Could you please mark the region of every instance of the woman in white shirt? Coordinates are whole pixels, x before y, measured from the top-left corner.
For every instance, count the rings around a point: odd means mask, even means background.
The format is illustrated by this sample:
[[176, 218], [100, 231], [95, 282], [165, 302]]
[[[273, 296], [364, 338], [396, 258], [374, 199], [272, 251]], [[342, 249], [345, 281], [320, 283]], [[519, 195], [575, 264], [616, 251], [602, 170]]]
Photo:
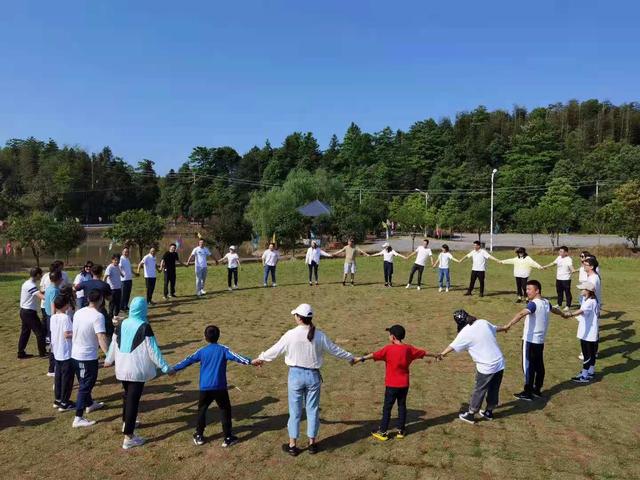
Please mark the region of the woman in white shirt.
[[318, 286], [318, 269], [321, 256], [322, 257], [332, 257], [332, 255], [327, 253], [320, 248], [318, 246], [316, 241], [312, 241], [311, 245], [308, 249], [306, 254], [305, 261], [308, 267], [309, 281], [309, 285], [312, 286], [312, 273], [315, 277], [315, 285]]
[[[220, 261], [221, 263], [228, 262], [227, 274], [228, 286], [228, 290], [231, 291], [238, 288], [238, 269], [240, 265], [240, 260], [239, 256], [236, 252], [236, 247], [232, 245], [229, 247], [229, 251]], [[232, 279], [233, 281], [233, 287], [232, 284]]]
[[438, 279], [439, 287], [439, 292], [443, 292], [442, 291], [444, 287], [448, 293], [449, 292], [450, 286], [450, 261], [452, 260], [460, 264], [460, 260], [458, 260], [450, 253], [449, 248], [447, 244], [443, 244], [441, 253], [438, 256], [435, 262], [431, 263], [434, 269], [437, 265], [439, 269], [439, 275]]
[[514, 265], [514, 275], [516, 283], [516, 294], [517, 296], [516, 303], [521, 303], [526, 295], [526, 288], [527, 282], [533, 268], [542, 269], [542, 266], [533, 260], [527, 253], [525, 247], [520, 247], [515, 250], [516, 257], [500, 261], [501, 264], [510, 264]]
[[303, 407], [306, 411], [307, 421], [307, 435], [309, 439], [309, 453], [314, 454], [318, 451], [316, 442], [319, 428], [319, 407], [322, 378], [320, 374], [320, 369], [323, 364], [323, 356], [325, 352], [338, 358], [348, 360], [352, 365], [354, 361], [353, 355], [334, 344], [322, 331], [317, 330], [313, 322], [313, 311], [310, 305], [303, 303], [290, 313], [294, 316], [296, 327], [286, 332], [275, 345], [260, 354], [251, 364], [258, 366], [271, 361], [284, 353], [285, 363], [289, 366], [288, 387], [289, 418], [288, 425], [289, 443], [283, 445], [283, 450], [294, 457], [301, 453], [297, 446], [297, 440], [299, 436], [299, 429]]
[[571, 379], [578, 383], [589, 383], [595, 377], [595, 366], [597, 355], [598, 337], [600, 309], [598, 301], [596, 297], [596, 287], [590, 282], [585, 282], [578, 285], [583, 297], [583, 300], [579, 310], [575, 311], [568, 310], [563, 316], [566, 318], [571, 317], [577, 317], [578, 325], [577, 336], [580, 340], [583, 358], [582, 369], [578, 375]]
[[[82, 270], [78, 273], [74, 279], [73, 283], [73, 287], [75, 288], [85, 281], [91, 280], [93, 278], [92, 276], [91, 269], [94, 265], [92, 261], [87, 261], [84, 266]], [[85, 294], [83, 290], [76, 290], [76, 311], [88, 305], [85, 298]]]
[[383, 266], [385, 283], [385, 287], [392, 287], [393, 265], [393, 257], [398, 256], [406, 260], [406, 257], [398, 253], [393, 249], [389, 243], [384, 243], [381, 251], [370, 256], [383, 256]]

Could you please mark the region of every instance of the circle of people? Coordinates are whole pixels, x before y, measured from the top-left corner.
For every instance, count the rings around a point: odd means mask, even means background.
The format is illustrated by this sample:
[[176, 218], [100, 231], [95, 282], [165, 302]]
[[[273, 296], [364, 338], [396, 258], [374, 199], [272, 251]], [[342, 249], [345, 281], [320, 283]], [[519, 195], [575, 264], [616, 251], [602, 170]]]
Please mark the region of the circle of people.
[[[133, 274], [128, 248], [124, 248], [121, 255], [114, 255], [106, 268], [88, 261], [71, 283], [61, 261], [53, 262], [47, 275], [39, 268], [31, 268], [29, 279], [22, 285], [20, 303], [21, 332], [18, 344], [18, 359], [33, 357], [25, 351], [32, 331], [36, 337], [39, 356], [49, 360], [48, 376], [54, 377], [54, 407], [60, 412], [75, 411], [72, 427], [77, 428], [90, 427], [96, 424], [86, 416], [105, 405], [93, 399], [92, 392], [98, 377], [100, 349], [105, 355], [104, 367], [115, 365], [115, 375], [123, 387], [122, 429], [124, 450], [143, 445], [145, 440], [136, 434], [139, 404], [145, 384], [156, 376], [158, 369], [171, 376], [195, 363], [200, 363], [199, 394], [194, 444], [204, 445], [207, 410], [213, 401], [219, 406], [224, 437], [223, 448], [239, 442], [232, 430], [231, 404], [227, 389], [226, 367], [228, 361], [260, 367], [282, 355], [288, 368], [289, 441], [281, 446], [286, 454], [297, 456], [302, 451], [298, 444], [302, 414], [306, 411], [308, 445], [306, 449], [310, 454], [318, 453], [319, 408], [322, 379], [320, 371], [325, 353], [354, 364], [372, 360], [386, 362], [385, 391], [381, 423], [371, 436], [384, 442], [391, 438], [389, 427], [392, 408], [397, 403], [398, 415], [394, 438], [401, 439], [406, 435], [406, 408], [411, 362], [428, 357], [441, 361], [451, 352], [468, 351], [476, 366], [475, 382], [467, 410], [459, 414], [460, 420], [469, 423], [493, 419], [506, 362], [496, 339], [496, 332], [506, 332], [523, 319], [522, 356], [524, 389], [514, 397], [527, 403], [541, 398], [545, 372], [543, 354], [550, 313], [578, 320], [577, 337], [580, 341], [582, 369], [572, 380], [578, 383], [590, 383], [595, 377], [601, 297], [601, 280], [598, 259], [586, 251], [580, 253], [580, 270], [575, 270], [567, 246], [560, 247], [558, 257], [548, 265], [543, 266], [534, 261], [522, 247], [516, 249], [516, 256], [506, 260], [496, 259], [476, 241], [473, 250], [460, 259], [455, 259], [446, 244], [434, 259], [428, 239], [407, 257], [397, 253], [387, 242], [375, 256], [382, 256], [385, 287], [392, 287], [393, 257], [410, 258], [416, 256], [406, 287], [410, 289], [417, 272], [417, 289], [421, 289], [423, 273], [429, 259], [433, 268], [438, 267], [438, 292], [451, 289], [449, 262], [472, 259], [471, 281], [464, 295], [471, 295], [477, 280], [483, 297], [487, 260], [513, 265], [516, 288], [516, 303], [527, 302], [505, 326], [497, 326], [460, 309], [453, 313], [458, 334], [441, 353], [430, 353], [405, 342], [406, 331], [400, 324], [387, 327], [388, 344], [379, 350], [363, 356], [356, 356], [338, 346], [313, 323], [314, 313], [311, 305], [301, 304], [292, 311], [294, 326], [271, 347], [253, 359], [235, 352], [218, 341], [221, 333], [216, 325], [208, 325], [204, 332], [205, 346], [172, 367], [164, 359], [148, 319], [157, 272], [164, 272], [164, 299], [175, 297], [176, 264], [182, 264], [173, 243], [157, 268], [155, 247], [141, 259], [136, 270], [144, 269], [146, 296], [130, 299]], [[310, 286], [318, 285], [319, 258], [345, 255], [343, 286], [355, 283], [356, 256], [371, 256], [350, 240], [345, 247], [332, 254], [325, 252], [313, 241], [306, 254]], [[194, 258], [197, 296], [206, 295], [207, 259], [211, 253], [202, 239], [186, 261], [188, 266]], [[558, 301], [554, 306], [543, 296], [541, 282], [529, 279], [532, 269], [545, 269], [556, 266], [556, 289]], [[262, 256], [264, 270], [263, 285], [276, 287], [276, 267], [280, 256], [272, 242]], [[233, 245], [220, 261], [228, 264], [228, 290], [237, 289], [240, 260]], [[572, 305], [571, 276], [577, 271], [579, 275], [579, 303]], [[79, 382], [76, 402], [70, 399], [75, 379]], [[119, 317], [121, 309], [127, 318]]]

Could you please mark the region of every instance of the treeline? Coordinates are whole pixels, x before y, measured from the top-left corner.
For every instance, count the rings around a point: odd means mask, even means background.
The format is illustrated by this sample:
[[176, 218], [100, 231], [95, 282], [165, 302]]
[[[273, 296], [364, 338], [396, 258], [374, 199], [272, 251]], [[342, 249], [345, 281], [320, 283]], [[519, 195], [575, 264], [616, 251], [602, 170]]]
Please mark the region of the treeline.
[[188, 160], [162, 178], [156, 174], [152, 160], [142, 160], [135, 168], [112, 153], [108, 147], [93, 154], [76, 147], [60, 147], [53, 141], [11, 139], [0, 151], [0, 217], [32, 210], [48, 211], [57, 218], [77, 218], [84, 222], [107, 222], [126, 209], [141, 208], [171, 219], [192, 219], [202, 223], [223, 243], [250, 238], [252, 231], [267, 237], [275, 232], [292, 238], [310, 225], [294, 213], [295, 207], [317, 198], [330, 204], [335, 214], [329, 219], [318, 219], [313, 228], [340, 236], [375, 230], [387, 219], [398, 221], [403, 229], [475, 230], [480, 234], [488, 229], [491, 172], [495, 167], [495, 220], [498, 231], [548, 231], [551, 235], [563, 231], [605, 231], [613, 228], [601, 209], [614, 201], [616, 189], [628, 181], [640, 178], [640, 103], [617, 105], [590, 99], [528, 110], [517, 106], [510, 112], [479, 107], [450, 119], [418, 121], [406, 131], [387, 128], [375, 133], [366, 133], [352, 123], [341, 141], [334, 135], [324, 151], [312, 133], [294, 132], [275, 148], [268, 142], [241, 155], [230, 147], [195, 147]]

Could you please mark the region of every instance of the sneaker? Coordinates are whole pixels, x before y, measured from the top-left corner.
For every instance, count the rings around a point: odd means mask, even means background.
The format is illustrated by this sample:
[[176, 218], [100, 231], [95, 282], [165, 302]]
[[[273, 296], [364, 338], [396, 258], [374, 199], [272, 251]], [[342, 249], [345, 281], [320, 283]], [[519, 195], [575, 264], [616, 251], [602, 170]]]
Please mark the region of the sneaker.
[[346, 282], [344, 280], [342, 283], [343, 286], [346, 286]]
[[60, 408], [62, 406], [62, 402], [58, 400], [54, 400], [53, 404], [53, 408], [56, 409]]
[[569, 311], [569, 306], [565, 306], [563, 309], [564, 312]]
[[553, 308], [560, 309], [562, 308], [559, 304], [555, 304]]
[[517, 303], [522, 303], [523, 299], [522, 301], [522, 297], [517, 297], [516, 301], [514, 302]]
[[89, 427], [95, 425], [96, 422], [92, 420], [89, 420], [83, 417], [75, 417], [71, 427], [76, 428]]
[[583, 361], [584, 360], [584, 356], [581, 352], [578, 357], [579, 359]]
[[24, 353], [19, 353], [17, 356], [18, 359], [24, 359], [33, 358], [34, 356], [35, 355]]
[[123, 442], [122, 448], [126, 450], [126, 449], [130, 449], [136, 447], [141, 446], [145, 443], [145, 439], [141, 437], [135, 435], [129, 438], [130, 439], [125, 438]]
[[265, 283], [264, 282], [263, 287], [268, 287], [267, 283]]
[[539, 391], [533, 390], [531, 394], [533, 398], [537, 398], [538, 399], [543, 398], [541, 391]]
[[151, 301], [149, 301], [147, 305], [150, 307], [155, 305], [155, 302]]
[[389, 286], [387, 282], [386, 284], [385, 282], [384, 287], [388, 287]]
[[238, 437], [232, 435], [230, 436], [225, 438], [221, 446], [227, 448], [225, 447], [229, 447], [235, 444], [239, 441]]
[[467, 291], [468, 292], [465, 292], [464, 296], [471, 296], [471, 292]]
[[195, 445], [200, 446], [204, 445], [204, 444], [206, 441], [203, 435], [197, 433], [193, 435], [193, 441]]
[[233, 286], [233, 289], [238, 289], [238, 285], [237, 284]]
[[577, 383], [588, 383], [592, 380], [591, 379], [587, 377], [583, 377], [580, 373], [580, 375], [573, 377], [571, 380]]
[[[164, 296], [161, 298], [165, 301], [169, 300], [168, 299], [168, 297]], [[123, 447], [124, 449], [124, 444]]]
[[196, 294], [196, 296], [200, 297], [201, 295], [202, 297], [202, 293], [201, 291], [197, 291]]
[[459, 419], [463, 421], [471, 424], [475, 424], [475, 414], [471, 412], [466, 412], [464, 413], [460, 413], [458, 417]]
[[447, 287], [445, 290], [446, 294], [447, 293], [449, 292], [449, 288]]
[[315, 286], [319, 286], [319, 282], [317, 281], [315, 281]]
[[308, 446], [308, 452], [313, 455], [317, 454], [319, 450], [318, 445], [317, 443], [313, 443]]
[[443, 287], [439, 287], [438, 292], [441, 293], [443, 289], [441, 288]]
[[298, 446], [291, 446], [288, 444], [283, 444], [282, 446], [282, 450], [286, 453], [294, 457], [299, 455], [300, 451], [297, 447]]
[[76, 405], [74, 401], [70, 401], [66, 403], [67, 404], [61, 402], [59, 407], [58, 408], [58, 412], [62, 412], [74, 410], [76, 409]]
[[526, 401], [530, 401], [529, 402], [533, 400], [533, 396], [530, 394], [523, 391], [522, 392], [514, 394], [512, 395], [517, 399]]
[[47, 372], [46, 376], [49, 377], [55, 377], [55, 372]]
[[410, 289], [411, 285], [412, 284], [407, 284], [405, 288], [408, 289]]
[[234, 290], [230, 287], [228, 287], [228, 291], [232, 292], [230, 291]]
[[313, 286], [313, 284], [310, 280], [309, 285], [309, 286]]
[[201, 294], [204, 295], [208, 293], [204, 290], [201, 290]]
[[419, 286], [417, 286], [417, 290], [420, 291], [421, 289], [421, 287]]
[[489, 420], [490, 421], [494, 419], [494, 416], [491, 410], [480, 410], [480, 414], [485, 420]]
[[399, 431], [398, 431], [395, 437], [397, 439], [404, 439], [406, 435], [406, 430], [401, 430]]
[[104, 403], [102, 402], [96, 402], [94, 401], [91, 406], [86, 407], [86, 412], [89, 413], [103, 408], [104, 407]]
[[390, 438], [389, 437], [387, 432], [382, 432], [378, 430], [379, 431], [376, 431], [372, 432], [372, 437], [380, 441], [386, 441]]

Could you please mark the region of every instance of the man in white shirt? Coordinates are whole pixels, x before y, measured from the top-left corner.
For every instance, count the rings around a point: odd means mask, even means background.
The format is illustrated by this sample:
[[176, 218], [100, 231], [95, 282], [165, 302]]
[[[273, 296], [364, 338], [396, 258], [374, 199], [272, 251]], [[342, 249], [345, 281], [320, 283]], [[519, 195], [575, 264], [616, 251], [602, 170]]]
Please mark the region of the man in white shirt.
[[[457, 324], [458, 334], [454, 340], [440, 355], [441, 359], [452, 351], [468, 351], [476, 365], [476, 378], [475, 387], [469, 405], [469, 412], [459, 413], [459, 418], [468, 423], [475, 423], [475, 415], [479, 412], [481, 416], [488, 420], [493, 420], [493, 409], [499, 404], [499, 391], [505, 366], [505, 361], [496, 339], [496, 332], [507, 331], [502, 327], [497, 327], [486, 320], [478, 319], [463, 310], [454, 311], [454, 320]], [[486, 394], [486, 407], [484, 411], [480, 409]]]
[[408, 259], [415, 255], [416, 255], [416, 260], [412, 267], [409, 278], [406, 288], [409, 289], [412, 284], [414, 274], [418, 272], [417, 286], [417, 290], [421, 290], [422, 277], [427, 259], [432, 257], [432, 252], [430, 248], [428, 248], [429, 240], [425, 238], [423, 241], [423, 245], [419, 246], [415, 251], [410, 254], [407, 258]]
[[271, 242], [267, 250], [266, 249], [262, 256], [262, 261], [264, 269], [263, 287], [268, 287], [268, 278], [270, 274], [271, 276], [272, 287], [276, 287], [276, 267], [279, 260], [279, 253], [276, 249], [275, 244]]
[[562, 316], [562, 311], [550, 305], [549, 301], [541, 296], [541, 283], [536, 280], [528, 280], [526, 286], [527, 306], [515, 315], [511, 321], [504, 326], [506, 332], [523, 318], [525, 319], [522, 341], [522, 365], [524, 376], [524, 387], [522, 392], [514, 394], [515, 398], [526, 401], [531, 401], [542, 396], [541, 391], [544, 381], [545, 371], [543, 354], [545, 339], [549, 323], [549, 312]]
[[122, 287], [121, 310], [128, 312], [128, 308], [132, 287], [132, 281], [133, 275], [130, 258], [130, 251], [128, 247], [124, 247], [119, 260], [119, 265], [122, 272], [121, 280], [122, 282]]
[[475, 286], [476, 279], [479, 280], [480, 288], [480, 297], [484, 296], [486, 265], [487, 259], [490, 259], [499, 263], [498, 259], [489, 254], [486, 250], [482, 248], [479, 241], [473, 241], [473, 250], [460, 260], [462, 262], [468, 258], [472, 258], [472, 267], [470, 283], [465, 296], [470, 296]]
[[321, 256], [322, 257], [332, 257], [332, 255], [326, 252], [319, 247], [316, 241], [312, 241], [311, 245], [308, 249], [306, 253], [305, 262], [308, 266], [309, 280], [309, 285], [312, 286], [312, 274], [316, 275], [315, 276], [315, 285], [318, 286], [318, 269]]
[[236, 251], [236, 247], [232, 245], [229, 248], [229, 252], [219, 261], [222, 263], [227, 262], [227, 270], [228, 290], [231, 291], [234, 289], [238, 289], [238, 271], [240, 264], [240, 258]]
[[187, 260], [187, 267], [190, 263], [192, 258], [194, 258], [196, 279], [196, 294], [198, 297], [207, 293], [204, 289], [207, 276], [207, 257], [212, 255], [209, 249], [205, 245], [204, 239], [198, 239], [198, 246], [193, 249]]
[[43, 328], [37, 313], [39, 306], [39, 300], [44, 301], [44, 294], [39, 290], [38, 285], [42, 277], [42, 270], [38, 267], [30, 269], [30, 278], [24, 282], [21, 288], [20, 305], [21, 333], [19, 337], [17, 358], [20, 359], [30, 358], [34, 356], [26, 353], [25, 350], [32, 331], [36, 337], [39, 354], [40, 358], [47, 356], [46, 350], [45, 337], [43, 333]]
[[137, 270], [138, 276], [141, 268], [144, 267], [144, 274], [146, 290], [146, 297], [148, 305], [154, 305], [152, 299], [155, 288], [158, 269], [156, 261], [156, 248], [151, 247], [148, 254], [144, 256], [138, 265]]
[[91, 290], [88, 294], [89, 306], [79, 310], [74, 314], [72, 345], [71, 355], [79, 385], [76, 404], [76, 414], [72, 426], [75, 428], [92, 426], [96, 422], [84, 418], [84, 412], [90, 413], [103, 407], [103, 403], [94, 401], [91, 394], [93, 388], [97, 380], [98, 372], [98, 347], [106, 354], [108, 350], [104, 315], [99, 311], [104, 301], [102, 294], [96, 290]]
[[569, 255], [569, 250], [567, 246], [561, 246], [558, 251], [558, 256], [554, 261], [549, 264], [544, 266], [543, 270], [555, 265], [557, 266], [556, 281], [556, 288], [558, 299], [557, 307], [561, 309], [564, 298], [566, 298], [566, 305], [564, 310], [566, 311], [570, 308], [572, 303], [571, 280], [571, 276], [575, 271], [571, 257]]

